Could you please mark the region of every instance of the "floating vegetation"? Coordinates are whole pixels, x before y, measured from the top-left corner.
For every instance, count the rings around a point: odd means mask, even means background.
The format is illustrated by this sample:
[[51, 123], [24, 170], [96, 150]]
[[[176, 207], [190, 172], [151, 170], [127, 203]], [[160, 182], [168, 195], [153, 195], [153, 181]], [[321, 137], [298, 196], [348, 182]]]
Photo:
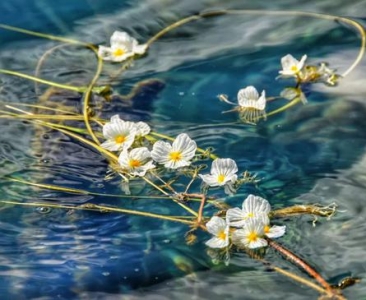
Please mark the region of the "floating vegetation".
[[[204, 150], [185, 131], [174, 137], [153, 130], [148, 123], [140, 121], [136, 122], [125, 120], [123, 115], [115, 114], [108, 120], [99, 117], [98, 107], [92, 104], [95, 97], [104, 103], [121, 99], [129, 101], [138, 91], [137, 87], [128, 95], [119, 95], [113, 89], [113, 82], [121, 77], [126, 69], [132, 67], [133, 59], [143, 59], [156, 40], [172, 30], [196, 20], [233, 14], [264, 14], [260, 11], [223, 10], [191, 16], [172, 24], [141, 45], [125, 32], [114, 32], [110, 41], [110, 47], [93, 45], [73, 40], [48, 35], [0, 24], [1, 28], [70, 44], [75, 44], [93, 51], [97, 59], [97, 69], [91, 82], [84, 86], [66, 85], [11, 70], [0, 69], [0, 73], [22, 77], [35, 83], [48, 85], [49, 89], [40, 97], [46, 101], [61, 89], [82, 94], [82, 112], [75, 112], [72, 107], [56, 108], [43, 101], [41, 105], [4, 104], [0, 118], [24, 120], [37, 127], [43, 127], [61, 133], [77, 142], [91, 148], [108, 161], [108, 167], [105, 171], [106, 177], [120, 177], [122, 194], [97, 194], [106, 197], [137, 199], [166, 199], [183, 210], [179, 216], [95, 203], [71, 204], [32, 200], [26, 201], [0, 200], [2, 204], [37, 208], [41, 214], [47, 214], [54, 208], [69, 210], [83, 210], [104, 213], [117, 213], [180, 223], [187, 226], [185, 238], [187, 244], [206, 243], [208, 255], [215, 264], [230, 265], [230, 255], [235, 252], [247, 252], [250, 259], [257, 259], [273, 270], [320, 293], [320, 299], [345, 299], [340, 290], [359, 282], [354, 278], [347, 278], [337, 286], [332, 286], [308, 263], [279, 242], [272, 240], [283, 237], [288, 229], [281, 222], [281, 218], [304, 214], [330, 219], [337, 211], [337, 205], [325, 206], [308, 203], [272, 210], [268, 199], [251, 194], [243, 201], [242, 208], [233, 208], [224, 202], [216, 199], [213, 192], [222, 188], [227, 195], [233, 195], [245, 184], [257, 185], [261, 180], [249, 170], [240, 170], [232, 158], [222, 158], [210, 148]], [[338, 74], [325, 63], [317, 65], [306, 64], [312, 59], [304, 55], [298, 60], [289, 53], [279, 59], [281, 66], [278, 79], [291, 80], [294, 84], [285, 88], [278, 96], [269, 96], [267, 89], [259, 93], [254, 86], [248, 86], [238, 91], [236, 103], [230, 101], [226, 95], [219, 95], [219, 99], [236, 107], [229, 112], [238, 113], [239, 122], [254, 125], [284, 111], [290, 111], [293, 106], [301, 103], [305, 106], [311, 99], [306, 99], [303, 89], [304, 84], [324, 83], [332, 87], [355, 68], [364, 55], [365, 43], [365, 33], [361, 25], [354, 21], [346, 18], [311, 13], [278, 11], [264, 13], [276, 15], [297, 15], [343, 22], [357, 29], [362, 38], [359, 54], [352, 65], [342, 74]], [[306, 272], [310, 279], [280, 268], [264, 259], [265, 254], [252, 253], [252, 249], [272, 248], [293, 264]], [[91, 191], [30, 181], [15, 177], [6, 177], [6, 181], [19, 183], [30, 187], [79, 195], [97, 195]], [[105, 63], [118, 64], [118, 71], [109, 75], [109, 81], [99, 82]], [[135, 195], [132, 186], [136, 181], [151, 187], [146, 195]], [[199, 238], [198, 231], [208, 232], [212, 238], [203, 241]], [[178, 263], [185, 272], [194, 272], [191, 267]], [[273, 108], [273, 102], [284, 100], [285, 104]], [[210, 171], [206, 170], [208, 160], [211, 166]], [[216, 212], [211, 214], [213, 206]], [[210, 206], [210, 213], [205, 209]]]

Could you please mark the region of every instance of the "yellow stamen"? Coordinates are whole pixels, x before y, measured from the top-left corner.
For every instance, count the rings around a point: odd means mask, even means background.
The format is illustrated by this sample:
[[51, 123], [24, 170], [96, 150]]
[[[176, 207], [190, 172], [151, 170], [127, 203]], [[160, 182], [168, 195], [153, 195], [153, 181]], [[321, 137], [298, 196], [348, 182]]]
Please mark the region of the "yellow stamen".
[[264, 231], [266, 234], [269, 233], [270, 230], [270, 226], [269, 225], [265, 225], [264, 230]]
[[217, 236], [218, 238], [222, 240], [226, 240], [226, 235], [225, 230], [224, 232], [223, 230], [219, 232]]
[[129, 162], [129, 166], [133, 168], [139, 167], [141, 166], [141, 162], [138, 160], [134, 159], [130, 159]]
[[217, 179], [218, 183], [223, 183], [225, 179], [225, 175], [221, 174], [219, 174]]
[[254, 213], [253, 212], [249, 212], [247, 215], [248, 218], [250, 218], [254, 217]]
[[115, 142], [118, 144], [124, 143], [126, 141], [126, 137], [122, 135], [119, 135], [115, 137]]
[[295, 65], [291, 67], [291, 71], [296, 72], [298, 72], [299, 71], [297, 65], [296, 67]]
[[254, 232], [250, 232], [247, 238], [249, 241], [250, 242], [255, 242], [258, 238], [258, 237], [257, 233], [253, 231]]
[[115, 56], [121, 56], [125, 54], [126, 52], [126, 51], [120, 48], [119, 48], [117, 49], [113, 52], [114, 57]]
[[170, 160], [174, 161], [175, 162], [180, 161], [182, 158], [182, 153], [179, 151], [172, 151], [174, 152], [170, 152], [169, 156]]

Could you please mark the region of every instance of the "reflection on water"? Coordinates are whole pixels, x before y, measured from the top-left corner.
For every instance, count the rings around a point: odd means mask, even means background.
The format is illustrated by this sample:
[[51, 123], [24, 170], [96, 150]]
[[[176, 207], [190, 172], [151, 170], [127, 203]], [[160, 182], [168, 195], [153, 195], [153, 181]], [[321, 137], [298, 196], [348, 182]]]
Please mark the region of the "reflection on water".
[[[238, 89], [251, 84], [276, 96], [288, 82], [276, 80], [280, 58], [290, 52], [297, 58], [306, 53], [315, 62], [328, 61], [342, 72], [350, 65], [357, 54], [359, 42], [357, 35], [336, 23], [302, 17], [226, 16], [199, 21], [178, 29], [155, 43], [146, 57], [137, 61], [115, 88], [120, 94], [127, 94], [138, 81], [146, 81], [131, 100], [106, 103], [96, 97], [93, 102], [101, 116], [107, 118], [118, 112], [126, 119], [134, 121], [145, 120], [156, 130], [174, 136], [183, 131], [188, 132], [202, 148], [211, 147], [222, 157], [231, 157], [237, 161], [239, 168], [256, 173], [261, 180], [257, 187], [250, 185], [242, 187], [238, 196], [226, 199], [230, 205], [238, 205], [248, 193], [257, 193], [270, 200], [275, 208], [297, 203], [339, 204], [342, 212], [329, 221], [319, 220], [315, 228], [309, 216], [285, 220], [288, 232], [281, 242], [315, 266], [331, 283], [336, 283], [339, 277], [350, 275], [364, 278], [365, 234], [363, 196], [366, 187], [364, 150], [366, 143], [362, 73], [364, 62], [337, 87], [311, 86], [306, 92], [310, 102], [305, 106], [298, 106], [255, 127], [236, 123], [236, 113], [221, 114], [229, 108], [215, 97], [223, 92], [234, 102]], [[193, 297], [197, 299], [242, 298], [245, 290], [245, 299], [268, 299], [268, 290], [273, 291], [273, 299], [316, 299], [315, 293], [289, 281], [242, 254], [235, 254], [229, 267], [213, 266], [202, 243], [207, 238], [203, 233], [198, 237], [200, 242], [189, 247], [184, 243], [185, 226], [169, 222], [124, 215], [55, 209], [2, 206], [0, 218], [1, 245], [0, 252], [0, 287], [3, 299], [119, 299], [117, 295], [129, 293], [131, 299], [144, 297], [165, 299]], [[4, 199], [78, 203], [93, 202], [158, 213], [182, 213], [175, 206], [158, 199], [140, 200], [33, 190], [23, 185], [6, 181], [5, 175], [103, 193], [121, 193], [119, 179], [105, 180], [107, 162], [95, 151], [54, 130], [44, 130], [19, 121], [1, 119], [0, 157], [1, 193]], [[206, 9], [229, 8], [243, 8], [242, 1], [154, 1], [109, 1], [108, 7], [100, 4], [105, 1], [66, 1], [58, 7], [51, 7], [43, 1], [27, 1], [28, 18], [13, 20], [9, 18], [1, 22], [30, 29], [60, 34], [90, 42], [108, 44], [109, 35], [116, 29], [126, 29], [140, 41], [144, 41], [164, 27], [180, 18]], [[56, 49], [43, 63], [39, 74], [44, 78], [63, 83], [85, 84], [92, 78], [96, 65], [93, 54], [74, 45]], [[2, 30], [1, 67], [33, 74], [43, 53], [59, 43], [29, 37]], [[352, 5], [337, 1], [308, 1], [291, 8], [285, 0], [272, 4], [259, 0], [244, 8], [308, 10], [359, 17], [366, 7], [364, 1], [353, 1]], [[0, 98], [2, 102], [38, 103], [37, 88], [42, 94], [47, 88], [41, 85], [36, 88], [32, 82], [14, 77], [1, 75]], [[52, 105], [67, 105], [80, 113], [80, 95], [62, 91], [51, 96]], [[348, 299], [360, 299], [366, 295], [365, 288], [360, 284], [345, 290]], [[0, 8], [14, 15], [24, 1], [19, 0], [7, 5], [1, 3]], [[266, 258], [288, 269], [289, 264], [272, 251], [268, 251]], [[145, 185], [137, 184], [133, 188], [134, 194], [141, 195], [146, 191]], [[115, 66], [108, 65], [109, 70], [115, 70]]]

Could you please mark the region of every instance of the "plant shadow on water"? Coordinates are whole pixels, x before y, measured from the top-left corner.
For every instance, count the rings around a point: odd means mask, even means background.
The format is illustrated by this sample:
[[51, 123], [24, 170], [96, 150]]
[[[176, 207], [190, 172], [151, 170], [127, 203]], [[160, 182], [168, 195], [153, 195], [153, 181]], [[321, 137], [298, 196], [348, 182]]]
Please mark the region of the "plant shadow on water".
[[[264, 14], [260, 16], [231, 15], [199, 20], [173, 30], [153, 44], [148, 54], [134, 61], [132, 66], [112, 84], [114, 93], [108, 101], [96, 92], [90, 99], [91, 116], [107, 120], [117, 113], [124, 120], [146, 122], [157, 132], [173, 137], [186, 131], [202, 150], [212, 146], [216, 155], [233, 158], [241, 171], [246, 170], [257, 176], [259, 183], [242, 185], [236, 195], [227, 196], [222, 189], [214, 189], [208, 194], [233, 207], [239, 206], [250, 193], [270, 200], [273, 210], [299, 204], [340, 205], [340, 212], [328, 221], [319, 217], [315, 227], [311, 215], [289, 216], [275, 221], [288, 227], [280, 242], [313, 266], [333, 285], [348, 276], [363, 278], [365, 274], [364, 255], [363, 196], [366, 184], [362, 168], [366, 136], [366, 107], [362, 101], [362, 91], [347, 95], [348, 76], [341, 79], [339, 85], [331, 88], [305, 84], [303, 90], [308, 99], [306, 105], [298, 104], [255, 125], [238, 123], [238, 112], [222, 113], [233, 108], [217, 99], [217, 94], [226, 94], [230, 101], [236, 102], [237, 91], [252, 84], [267, 91], [267, 97], [279, 95], [282, 89], [293, 85], [293, 79], [277, 80], [281, 57], [289, 53], [299, 58], [306, 53], [314, 64], [327, 60], [331, 67], [347, 69], [357, 55], [360, 39], [351, 29], [331, 21], [294, 16], [280, 18]], [[268, 291], [274, 292], [272, 299], [317, 299], [318, 293], [272, 271], [271, 267], [254, 259], [244, 252], [233, 253], [229, 265], [214, 263], [204, 242], [210, 238], [204, 231], [196, 231], [197, 243], [186, 245], [187, 232], [190, 228], [185, 224], [130, 214], [93, 210], [92, 204], [163, 215], [190, 217], [189, 213], [172, 201], [160, 196], [143, 180], [132, 180], [130, 186], [132, 196], [123, 195], [121, 178], [109, 169], [109, 160], [97, 150], [55, 128], [34, 125], [30, 119], [2, 118], [0, 124], [4, 129], [0, 139], [1, 179], [2, 200], [23, 203], [45, 203], [30, 207], [2, 203], [0, 218], [0, 230], [2, 237], [0, 252], [0, 288], [3, 299], [119, 299], [123, 294], [132, 299], [143, 297], [165, 299], [179, 298], [214, 299], [223, 298], [268, 299]], [[7, 110], [6, 104], [37, 115], [58, 114], [53, 107], [82, 117], [84, 97], [81, 93], [35, 83], [31, 80], [1, 74], [0, 96], [2, 113]], [[82, 21], [92, 29], [84, 37], [85, 25], [75, 29], [75, 37], [82, 36], [84, 41], [107, 45], [109, 33], [121, 29], [120, 21], [130, 18], [132, 27], [124, 28], [140, 40], [147, 40], [169, 24], [192, 14], [192, 10], [172, 5], [172, 14], [161, 15], [162, 25], [152, 15], [143, 25], [136, 21], [152, 7], [131, 5], [131, 14], [101, 15]], [[52, 82], [82, 86], [89, 83], [97, 67], [95, 56], [83, 47], [68, 45], [57, 48], [44, 59], [37, 75]], [[14, 41], [8, 30], [2, 30], [9, 39], [1, 49], [1, 68], [34, 75], [43, 53], [61, 43], [32, 37]], [[269, 247], [265, 260], [301, 276], [307, 276]], [[360, 283], [343, 291], [347, 299], [362, 299], [366, 292]], [[99, 78], [102, 86], [118, 69], [117, 65], [104, 63], [105, 72]], [[75, 189], [74, 192], [30, 186], [22, 181]], [[53, 122], [84, 130], [83, 119]], [[203, 214], [208, 218], [219, 212], [216, 206], [208, 204]], [[288, 99], [267, 103], [272, 111], [287, 104]], [[189, 180], [180, 177], [176, 188], [183, 191]], [[362, 74], [363, 60], [351, 74]], [[93, 132], [101, 132], [101, 124], [91, 123]], [[198, 179], [191, 187], [191, 191], [200, 191], [200, 183]], [[9, 23], [26, 28], [46, 32], [38, 27]], [[197, 4], [194, 13], [208, 8]], [[309, 33], [310, 29], [321, 25], [321, 30]], [[189, 207], [198, 209], [199, 203], [189, 203]], [[109, 22], [107, 26], [102, 25], [104, 17]], [[244, 33], [242, 28], [253, 28]]]

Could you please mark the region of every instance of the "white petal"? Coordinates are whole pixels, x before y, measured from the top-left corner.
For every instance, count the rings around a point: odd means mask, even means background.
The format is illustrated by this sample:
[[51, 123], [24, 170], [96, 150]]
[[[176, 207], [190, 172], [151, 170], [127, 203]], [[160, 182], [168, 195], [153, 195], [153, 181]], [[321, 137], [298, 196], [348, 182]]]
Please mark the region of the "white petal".
[[153, 146], [153, 151], [152, 149], [151, 153], [153, 160], [159, 163], [164, 164], [169, 161], [169, 154], [171, 150], [172, 146], [168, 143], [163, 141], [156, 141]]
[[219, 184], [217, 180], [217, 175], [208, 174], [204, 175], [199, 174], [199, 177], [208, 185], [212, 187], [219, 186]]
[[237, 208], [230, 208], [232, 209], [228, 209], [226, 213], [226, 219], [228, 224], [233, 227], [242, 227], [246, 224], [245, 223], [246, 216], [241, 209]]
[[303, 55], [300, 61], [297, 66], [299, 71], [300, 70], [303, 68], [303, 67], [307, 58], [307, 55]]
[[[235, 174], [238, 170], [237, 166], [234, 160], [233, 160], [229, 158], [224, 158], [222, 159], [215, 159], [212, 164], [211, 170], [211, 174], [219, 175], [222, 174], [227, 176], [230, 177]], [[232, 178], [228, 178], [229, 181]]]
[[110, 47], [100, 46], [99, 45], [98, 52], [98, 56], [102, 58], [104, 60], [114, 60], [113, 51]]
[[214, 216], [206, 223], [207, 231], [210, 233], [214, 235], [218, 235], [221, 232], [226, 229], [227, 226], [225, 220], [219, 217], [215, 216]]
[[278, 238], [284, 235], [286, 231], [286, 226], [279, 226], [275, 225], [271, 227], [268, 233], [266, 233], [266, 236], [270, 238]]
[[243, 247], [246, 247], [247, 245], [246, 239], [247, 233], [247, 231], [243, 229], [236, 229], [232, 234], [232, 242], [236, 245]]
[[135, 148], [130, 151], [130, 157], [137, 160], [141, 161], [145, 161], [152, 156], [151, 155], [151, 154], [147, 147], [140, 147], [139, 148]]
[[298, 65], [299, 61], [294, 58], [291, 54], [287, 54], [287, 55], [281, 58], [281, 63], [283, 70], [283, 71], [287, 71], [291, 69], [292, 66], [294, 66]]
[[196, 142], [190, 138], [187, 134], [183, 133], [177, 136], [172, 145], [172, 151], [181, 151], [183, 159], [188, 161], [194, 157], [197, 147]]
[[255, 240], [257, 241], [249, 242], [247, 245], [248, 248], [253, 249], [264, 247], [265, 247], [269, 244], [268, 243], [265, 239], [261, 238], [259, 238], [257, 239]]
[[263, 90], [260, 97], [257, 101], [255, 107], [256, 109], [260, 110], [264, 110], [266, 106], [266, 102], [265, 91]]
[[132, 49], [132, 45], [133, 41], [129, 34], [126, 32], [115, 31], [112, 35], [110, 39], [110, 43], [112, 47], [118, 47], [122, 46], [125, 47], [129, 47], [125, 50], [131, 51]]
[[119, 163], [123, 170], [124, 169], [128, 169], [129, 167], [129, 161], [130, 159], [129, 154], [127, 150], [128, 149], [124, 149], [120, 154], [118, 160]]
[[133, 52], [137, 54], [141, 54], [140, 55], [145, 53], [147, 49], [147, 44], [143, 44], [139, 45], [135, 45], [133, 49]]
[[259, 196], [249, 195], [243, 202], [243, 204], [242, 209], [245, 214], [251, 213], [255, 215], [263, 213], [266, 214], [270, 213], [271, 207], [267, 200], [260, 197]]
[[105, 149], [111, 151], [118, 151], [120, 148], [120, 146], [114, 142], [110, 140], [106, 140], [108, 141], [103, 142], [100, 146]]
[[223, 248], [227, 246], [228, 246], [228, 241], [215, 237], [212, 237], [212, 238], [205, 243], [205, 244], [211, 248]]
[[238, 95], [238, 99], [239, 105], [241, 101], [248, 100], [257, 100], [259, 97], [259, 95], [257, 91], [254, 86], [249, 86], [243, 89], [239, 90]]
[[135, 125], [137, 129], [137, 135], [141, 136], [145, 136], [150, 133], [151, 130], [149, 125], [147, 123], [143, 122], [139, 122], [135, 124]]
[[224, 190], [227, 195], [232, 195], [236, 193], [236, 189], [233, 184], [234, 181], [236, 181], [237, 177], [235, 174], [232, 178], [233, 179], [235, 180], [233, 181], [229, 182], [224, 186]]
[[191, 162], [186, 160], [172, 161], [174, 160], [169, 160], [163, 165], [167, 168], [171, 169], [175, 169], [183, 167], [188, 166], [192, 163]]

